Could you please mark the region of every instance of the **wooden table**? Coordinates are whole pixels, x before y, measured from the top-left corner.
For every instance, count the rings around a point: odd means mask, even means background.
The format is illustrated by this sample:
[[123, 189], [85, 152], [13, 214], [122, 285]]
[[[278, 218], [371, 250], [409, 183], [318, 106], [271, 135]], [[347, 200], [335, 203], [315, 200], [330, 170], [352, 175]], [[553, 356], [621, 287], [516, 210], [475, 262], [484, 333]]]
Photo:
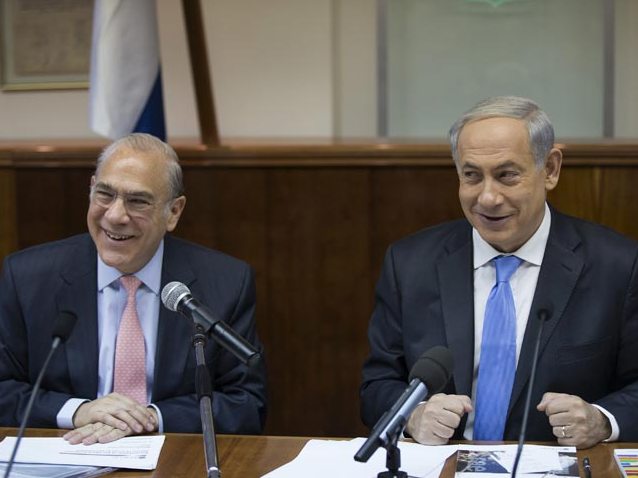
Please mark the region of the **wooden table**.
[[[217, 439], [219, 459], [223, 478], [247, 478], [258, 477], [294, 459], [310, 438], [306, 437], [252, 436], [219, 435]], [[151, 472], [139, 471], [120, 471], [106, 476], [116, 478], [196, 478], [205, 476], [205, 464], [202, 435], [193, 434], [166, 434], [166, 440], [161, 453], [157, 469]], [[613, 448], [638, 448], [638, 443], [617, 443], [615, 444], [601, 444], [591, 449], [578, 451], [579, 464], [586, 455], [591, 461], [594, 478], [622, 478], [613, 458]], [[60, 430], [52, 430], [32, 429], [27, 432], [26, 436], [60, 436], [65, 432]], [[447, 462], [441, 477], [446, 478], [454, 476], [455, 458], [451, 457]], [[15, 429], [0, 428], [0, 438], [17, 435]]]
[[[291, 437], [219, 435], [217, 439], [219, 460], [223, 478], [245, 478], [258, 477], [292, 460], [310, 438]], [[205, 477], [205, 463], [202, 434], [180, 434], [168, 433], [162, 449], [157, 469], [153, 471], [119, 471], [105, 476], [117, 478], [129, 477], [142, 478], [194, 478]], [[39, 437], [45, 436], [50, 437], [62, 436], [66, 431], [60, 430], [29, 429], [24, 436]], [[18, 430], [9, 428], [0, 428], [0, 440], [7, 436], [16, 436]]]

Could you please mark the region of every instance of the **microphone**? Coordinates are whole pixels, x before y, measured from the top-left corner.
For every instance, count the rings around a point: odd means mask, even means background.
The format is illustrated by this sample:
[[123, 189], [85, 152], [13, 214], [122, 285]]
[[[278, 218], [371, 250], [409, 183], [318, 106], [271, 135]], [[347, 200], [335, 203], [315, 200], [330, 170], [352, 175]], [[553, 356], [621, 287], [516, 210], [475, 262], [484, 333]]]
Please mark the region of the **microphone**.
[[54, 324], [52, 335], [53, 339], [50, 350], [46, 358], [34, 385], [26, 408], [21, 423], [11, 456], [4, 474], [4, 478], [9, 477], [13, 464], [14, 464], [18, 448], [25, 431], [27, 424], [35, 399], [36, 395], [53, 354], [60, 344], [66, 342], [70, 335], [74, 327], [78, 317], [72, 312], [66, 311], [61, 311]]
[[192, 319], [195, 323], [203, 328], [206, 333], [211, 333], [212, 337], [223, 347], [232, 353], [245, 364], [251, 367], [257, 364], [261, 357], [259, 353], [253, 346], [237, 333], [224, 321], [214, 316], [213, 312], [193, 297], [188, 287], [182, 283], [175, 281], [165, 285], [161, 294], [161, 300], [165, 307], [172, 311], [178, 312], [184, 316]]
[[411, 369], [408, 386], [391, 408], [379, 420], [373, 428], [368, 438], [353, 458], [360, 462], [367, 462], [378, 447], [388, 445], [394, 436], [399, 434], [405, 426], [409, 417], [418, 404], [424, 400], [427, 396], [438, 392], [444, 388], [450, 378], [453, 367], [453, 360], [451, 352], [445, 346], [435, 346], [422, 354]]
[[547, 307], [539, 309], [537, 313], [537, 317], [540, 323], [536, 339], [528, 387], [522, 421], [517, 450], [512, 470], [511, 478], [515, 478], [523, 448], [526, 435], [527, 425], [530, 407], [531, 403], [531, 399], [539, 356], [539, 351], [542, 333], [544, 327], [544, 323], [551, 318], [553, 310], [550, 303]]

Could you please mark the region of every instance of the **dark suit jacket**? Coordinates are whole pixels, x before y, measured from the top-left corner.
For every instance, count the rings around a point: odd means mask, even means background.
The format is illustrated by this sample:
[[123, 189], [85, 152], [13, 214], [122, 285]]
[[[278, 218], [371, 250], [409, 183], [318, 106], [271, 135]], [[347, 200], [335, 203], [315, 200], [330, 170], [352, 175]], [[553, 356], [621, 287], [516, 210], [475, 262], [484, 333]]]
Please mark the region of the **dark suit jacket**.
[[[537, 319], [539, 308], [551, 307], [553, 312], [542, 333], [540, 357], [528, 426], [528, 438], [532, 440], [554, 440], [547, 417], [535, 409], [544, 392], [553, 391], [577, 395], [589, 402], [599, 404], [615, 416], [620, 425], [620, 441], [638, 441], [638, 290], [637, 265], [638, 244], [604, 227], [560, 214], [552, 210], [552, 223], [518, 363], [505, 432], [505, 440], [518, 440], [535, 339], [539, 324]], [[405, 389], [409, 371], [422, 353], [436, 345], [448, 346], [454, 357], [453, 378], [444, 392], [470, 396], [473, 376], [474, 328], [472, 245], [471, 227], [465, 219], [421, 231], [390, 246], [376, 290], [376, 305], [369, 327], [370, 355], [364, 366], [361, 393], [361, 412], [364, 423], [371, 427]], [[455, 438], [462, 438], [464, 420], [455, 434]]]
[[[84, 234], [18, 252], [5, 259], [0, 278], [0, 426], [15, 426], [19, 424], [31, 390], [51, 345], [53, 323], [60, 311], [71, 310], [79, 318], [69, 339], [54, 355], [35, 403], [29, 426], [55, 428], [57, 414], [64, 403], [71, 397], [96, 399], [98, 378], [97, 296], [97, 252], [89, 234]], [[162, 271], [162, 286], [171, 281], [179, 281], [188, 286], [197, 298], [260, 350], [261, 346], [256, 334], [254, 317], [255, 295], [253, 272], [247, 264], [223, 254], [166, 235]], [[192, 322], [160, 305], [152, 401], [161, 411], [166, 432], [200, 432], [201, 428], [198, 403], [194, 391], [195, 359], [191, 341]], [[266, 414], [265, 369], [263, 363], [252, 369], [247, 368], [210, 339], [205, 350], [213, 384], [213, 410], [217, 432], [223, 433], [260, 433]]]

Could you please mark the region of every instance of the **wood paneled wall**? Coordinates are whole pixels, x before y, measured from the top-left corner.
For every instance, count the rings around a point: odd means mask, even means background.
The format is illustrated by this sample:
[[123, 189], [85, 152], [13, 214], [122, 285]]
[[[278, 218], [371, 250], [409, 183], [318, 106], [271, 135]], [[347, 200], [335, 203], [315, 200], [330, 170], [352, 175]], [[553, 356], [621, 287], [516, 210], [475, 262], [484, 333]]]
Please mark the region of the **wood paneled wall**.
[[[188, 202], [176, 234], [244, 259], [255, 268], [258, 294], [257, 318], [260, 335], [266, 346], [270, 393], [267, 434], [353, 436], [367, 433], [359, 421], [358, 392], [361, 365], [367, 353], [366, 329], [373, 305], [374, 288], [386, 246], [395, 240], [420, 228], [462, 216], [457, 197], [457, 178], [445, 145], [423, 146], [380, 146], [254, 147], [228, 147], [212, 150], [184, 146], [177, 148], [183, 163]], [[0, 256], [25, 247], [84, 231], [89, 180], [98, 148], [0, 148]], [[559, 188], [549, 197], [553, 205], [568, 213], [603, 223], [638, 239], [638, 145], [565, 145], [565, 158]]]

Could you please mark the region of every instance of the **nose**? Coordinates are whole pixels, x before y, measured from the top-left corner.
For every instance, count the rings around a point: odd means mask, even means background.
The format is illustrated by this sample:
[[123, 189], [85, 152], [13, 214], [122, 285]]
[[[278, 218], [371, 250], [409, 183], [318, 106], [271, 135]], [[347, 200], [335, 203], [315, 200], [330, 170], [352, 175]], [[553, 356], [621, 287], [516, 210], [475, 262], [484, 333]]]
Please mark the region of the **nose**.
[[492, 208], [500, 205], [503, 201], [503, 197], [501, 193], [500, 188], [497, 182], [490, 178], [488, 178], [483, 181], [481, 190], [478, 197], [478, 204], [483, 207], [488, 208]]
[[113, 223], [124, 223], [128, 222], [130, 218], [126, 209], [124, 201], [122, 197], [118, 196], [114, 200], [110, 206], [109, 206], [104, 215], [107, 219]]

